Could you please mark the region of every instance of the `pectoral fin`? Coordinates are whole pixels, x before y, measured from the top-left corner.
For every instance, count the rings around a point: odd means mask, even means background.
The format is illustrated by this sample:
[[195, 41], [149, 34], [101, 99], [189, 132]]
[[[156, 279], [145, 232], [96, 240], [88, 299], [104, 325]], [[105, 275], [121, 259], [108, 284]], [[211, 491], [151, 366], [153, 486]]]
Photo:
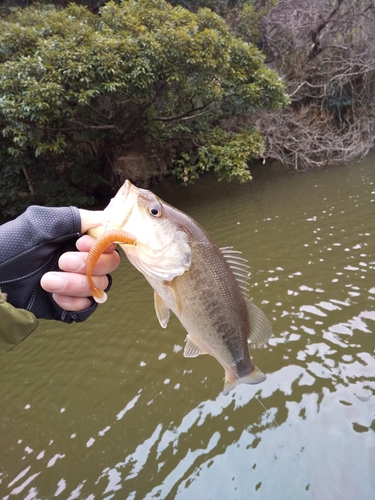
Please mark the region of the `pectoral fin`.
[[263, 312], [250, 300], [246, 299], [249, 314], [250, 322], [250, 329], [249, 338], [250, 342], [254, 344], [258, 347], [262, 347], [269, 339], [272, 335], [272, 328], [271, 324]]
[[154, 303], [156, 315], [162, 328], [166, 328], [169, 321], [170, 315], [170, 311], [163, 300], [157, 293], [158, 292], [154, 291]]
[[188, 358], [195, 357], [196, 357], [202, 354], [205, 354], [200, 347], [199, 347], [193, 342], [189, 336], [188, 334], [186, 338], [186, 343], [183, 356]]
[[181, 299], [176, 284], [175, 279], [171, 281], [165, 281], [164, 284], [169, 287], [172, 293], [174, 302], [175, 302], [177, 310], [179, 315], [179, 318], [182, 322], [183, 310]]

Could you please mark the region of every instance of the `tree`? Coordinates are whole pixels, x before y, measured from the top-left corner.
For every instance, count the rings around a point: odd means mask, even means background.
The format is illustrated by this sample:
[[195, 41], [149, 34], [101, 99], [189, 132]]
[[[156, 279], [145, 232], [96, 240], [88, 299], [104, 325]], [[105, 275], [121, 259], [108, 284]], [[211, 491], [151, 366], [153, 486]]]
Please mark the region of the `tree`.
[[1, 179], [0, 184], [0, 203], [13, 207], [20, 196], [27, 196], [27, 202], [60, 203], [91, 203], [96, 192], [103, 191], [105, 185], [114, 185], [118, 176], [128, 175], [132, 157], [137, 159], [133, 176], [145, 177], [139, 165], [147, 168], [147, 177], [160, 175], [172, 170], [186, 182], [198, 177], [200, 172], [210, 169], [215, 170], [220, 178], [247, 180], [251, 177], [246, 166], [249, 159], [261, 155], [263, 147], [262, 137], [256, 129], [246, 123], [246, 118], [252, 111], [265, 107], [277, 108], [287, 102], [281, 79], [264, 65], [262, 54], [254, 47], [231, 35], [223, 19], [204, 8], [192, 13], [180, 7], [174, 8], [162, 0], [133, 0], [120, 3], [108, 2], [96, 16], [82, 6], [72, 5], [65, 9], [31, 7], [17, 11], [0, 22], [0, 125], [3, 138], [0, 150]]
[[292, 102], [290, 106], [281, 112], [260, 112], [256, 123], [266, 138], [265, 158], [275, 158], [300, 169], [349, 161], [365, 156], [375, 144], [375, 109], [373, 103], [375, 87], [375, 3], [371, 0], [311, 0], [308, 5], [300, 0], [284, 0], [261, 22], [268, 64], [283, 75]]

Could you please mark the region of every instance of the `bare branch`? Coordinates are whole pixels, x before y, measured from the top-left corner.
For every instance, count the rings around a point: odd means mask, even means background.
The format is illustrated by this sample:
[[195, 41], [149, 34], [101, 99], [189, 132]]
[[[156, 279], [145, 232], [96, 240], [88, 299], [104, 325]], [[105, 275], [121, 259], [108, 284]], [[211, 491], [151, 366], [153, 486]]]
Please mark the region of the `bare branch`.
[[[207, 104], [202, 106], [194, 108], [193, 108], [178, 115], [170, 116], [172, 117], [157, 117], [153, 118], [154, 121], [158, 121], [167, 122], [181, 120], [188, 120], [196, 118], [210, 113], [210, 110], [206, 111], [202, 113], [198, 113], [196, 112], [204, 109], [211, 104]], [[196, 113], [193, 116], [192, 113]]]
[[336, 0], [334, 8], [329, 0], [311, 0], [308, 4], [302, 0], [282, 0], [263, 22], [262, 29], [264, 35], [267, 58], [273, 68], [282, 74], [292, 102], [288, 109], [274, 112], [259, 112], [256, 116], [256, 124], [265, 136], [266, 142], [265, 158], [275, 158], [298, 169], [303, 169], [347, 161], [362, 157], [375, 145], [375, 106], [372, 101], [375, 90], [375, 5], [374, 1]]

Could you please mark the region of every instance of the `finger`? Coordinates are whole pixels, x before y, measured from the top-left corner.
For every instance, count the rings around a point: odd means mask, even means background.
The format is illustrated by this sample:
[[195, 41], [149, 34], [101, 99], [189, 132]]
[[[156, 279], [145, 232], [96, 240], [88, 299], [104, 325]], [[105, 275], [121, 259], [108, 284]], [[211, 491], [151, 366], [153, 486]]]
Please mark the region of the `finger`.
[[57, 294], [53, 294], [53, 297], [56, 303], [63, 309], [69, 311], [73, 311], [75, 312], [84, 310], [90, 308], [94, 303], [93, 299], [86, 298], [80, 298], [62, 295]]
[[[76, 246], [79, 251], [88, 253], [96, 239], [88, 235], [84, 235], [78, 239], [76, 243]], [[110, 253], [114, 251], [116, 247], [116, 243], [111, 243], [107, 248], [104, 253]]]
[[[92, 295], [88, 280], [86, 276], [78, 273], [52, 272], [47, 272], [41, 279], [41, 287], [48, 292], [70, 297], [82, 298], [89, 297]], [[109, 283], [107, 276], [97, 276], [93, 277], [95, 285], [100, 289], [105, 290]]]
[[[58, 264], [60, 269], [71, 273], [86, 274], [86, 267], [88, 252], [65, 252], [60, 258]], [[120, 262], [120, 255], [116, 252], [112, 251], [111, 253], [105, 253], [101, 255], [93, 271], [93, 275], [99, 276], [109, 274], [119, 266]]]
[[81, 220], [81, 232], [85, 234], [88, 229], [98, 227], [104, 223], [108, 221], [108, 214], [104, 211], [95, 211], [91, 210], [79, 209]]

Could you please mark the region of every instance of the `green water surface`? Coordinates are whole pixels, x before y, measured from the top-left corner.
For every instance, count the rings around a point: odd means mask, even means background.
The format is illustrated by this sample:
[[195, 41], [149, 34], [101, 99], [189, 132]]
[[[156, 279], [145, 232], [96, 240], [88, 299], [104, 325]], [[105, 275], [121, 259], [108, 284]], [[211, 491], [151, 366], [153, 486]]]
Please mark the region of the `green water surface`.
[[0, 499], [99, 499], [260, 500], [374, 500], [375, 491], [375, 155], [357, 164], [291, 175], [278, 165], [253, 167], [254, 182], [246, 185], [218, 183], [208, 176], [188, 190], [172, 183], [160, 185], [154, 192], [201, 223], [220, 246], [232, 245], [243, 252], [251, 267], [250, 295], [272, 322], [274, 335], [265, 349], [251, 350], [255, 364], [268, 376], [265, 382], [256, 386], [238, 386], [227, 396], [222, 395], [224, 369], [208, 355], [192, 359], [183, 358], [185, 332], [175, 317], [163, 331], [154, 315], [152, 290], [142, 276], [123, 257], [121, 267], [113, 274], [114, 282], [109, 298], [87, 322], [71, 326], [46, 321], [13, 352], [0, 358]]

